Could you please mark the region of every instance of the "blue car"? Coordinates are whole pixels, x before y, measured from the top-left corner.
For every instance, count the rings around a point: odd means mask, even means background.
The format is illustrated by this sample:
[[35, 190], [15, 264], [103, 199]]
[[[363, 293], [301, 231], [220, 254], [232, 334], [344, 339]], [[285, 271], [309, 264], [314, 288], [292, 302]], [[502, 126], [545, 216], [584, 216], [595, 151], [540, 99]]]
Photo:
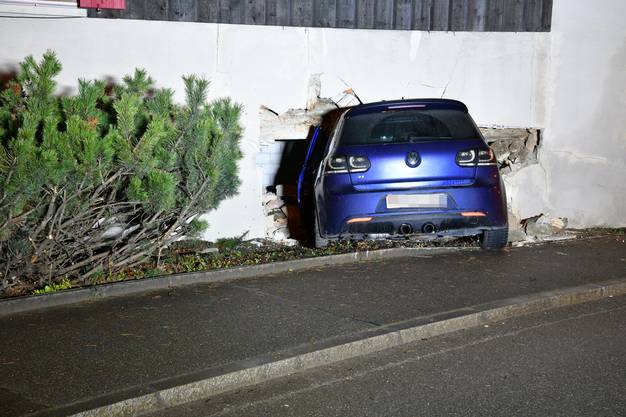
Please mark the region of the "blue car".
[[463, 102], [444, 99], [411, 99], [363, 104], [343, 111], [329, 133], [318, 127], [312, 137], [298, 181], [298, 199], [302, 204], [308, 200], [312, 203], [315, 245], [320, 248], [337, 239], [377, 239], [406, 237], [410, 235], [445, 236], [481, 236], [483, 249], [501, 249], [507, 244], [508, 232], [506, 196], [493, 151], [489, 148]]

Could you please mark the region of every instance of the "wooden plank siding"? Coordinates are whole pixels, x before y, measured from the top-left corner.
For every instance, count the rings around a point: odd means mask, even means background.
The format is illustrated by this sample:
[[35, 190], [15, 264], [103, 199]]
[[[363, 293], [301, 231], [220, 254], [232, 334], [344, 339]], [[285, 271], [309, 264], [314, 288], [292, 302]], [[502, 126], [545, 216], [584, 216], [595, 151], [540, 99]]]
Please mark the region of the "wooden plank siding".
[[126, 10], [89, 10], [88, 17], [202, 22], [238, 24], [371, 29], [420, 30], [431, 31], [486, 31], [509, 32], [540, 32], [551, 31], [552, 0], [126, 0]]

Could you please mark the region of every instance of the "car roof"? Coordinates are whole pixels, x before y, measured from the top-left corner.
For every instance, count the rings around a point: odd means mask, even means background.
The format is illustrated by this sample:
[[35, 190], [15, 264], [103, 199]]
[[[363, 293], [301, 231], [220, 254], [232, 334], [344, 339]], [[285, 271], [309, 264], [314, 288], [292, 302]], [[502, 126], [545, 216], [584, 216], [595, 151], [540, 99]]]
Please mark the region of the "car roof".
[[363, 104], [352, 107], [346, 114], [347, 117], [363, 114], [397, 110], [408, 110], [413, 108], [460, 110], [458, 111], [468, 112], [466, 105], [460, 101], [448, 99], [424, 98], [422, 99], [408, 99], [385, 101]]

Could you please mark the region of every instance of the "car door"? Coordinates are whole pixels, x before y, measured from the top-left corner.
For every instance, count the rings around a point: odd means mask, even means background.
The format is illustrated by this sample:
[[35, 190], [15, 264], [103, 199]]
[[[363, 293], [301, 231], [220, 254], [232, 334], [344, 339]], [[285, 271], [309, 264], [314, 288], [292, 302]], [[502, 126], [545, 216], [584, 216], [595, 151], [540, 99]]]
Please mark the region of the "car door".
[[314, 130], [313, 134], [309, 142], [303, 165], [300, 171], [297, 182], [297, 195], [298, 205], [302, 206], [304, 200], [310, 195], [316, 168], [319, 163], [323, 149], [323, 136], [319, 125]]

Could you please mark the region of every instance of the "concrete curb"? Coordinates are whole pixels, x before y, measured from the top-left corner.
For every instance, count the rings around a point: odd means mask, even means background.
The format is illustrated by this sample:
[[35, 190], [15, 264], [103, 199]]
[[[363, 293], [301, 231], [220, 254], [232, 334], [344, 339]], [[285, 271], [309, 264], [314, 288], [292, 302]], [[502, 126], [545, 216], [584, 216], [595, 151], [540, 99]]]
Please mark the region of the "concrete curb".
[[340, 265], [355, 262], [453, 253], [461, 251], [480, 250], [474, 247], [444, 247], [440, 248], [394, 248], [300, 259], [257, 265], [216, 270], [174, 274], [158, 277], [104, 284], [85, 288], [74, 289], [50, 294], [17, 297], [8, 299], [0, 299], [0, 317], [8, 315], [27, 312], [45, 308], [54, 307], [112, 297], [125, 296], [144, 292], [178, 287], [197, 284], [221, 282], [291, 271], [295, 271], [330, 265]]
[[[99, 402], [107, 402], [104, 398], [82, 404], [82, 408], [95, 407], [90, 410], [79, 412], [71, 417], [107, 417], [134, 416], [207, 398], [223, 392], [266, 381], [311, 368], [325, 365], [391, 348], [408, 343], [523, 315], [581, 303], [599, 300], [603, 298], [626, 294], [626, 278], [594, 284], [590, 284], [487, 303], [389, 325], [355, 334], [300, 347], [254, 359], [238, 362], [219, 369], [210, 369], [197, 374], [156, 383], [135, 389], [137, 396], [100, 406], [93, 406]], [[76, 403], [64, 410], [71, 412], [81, 408], [81, 404]]]

